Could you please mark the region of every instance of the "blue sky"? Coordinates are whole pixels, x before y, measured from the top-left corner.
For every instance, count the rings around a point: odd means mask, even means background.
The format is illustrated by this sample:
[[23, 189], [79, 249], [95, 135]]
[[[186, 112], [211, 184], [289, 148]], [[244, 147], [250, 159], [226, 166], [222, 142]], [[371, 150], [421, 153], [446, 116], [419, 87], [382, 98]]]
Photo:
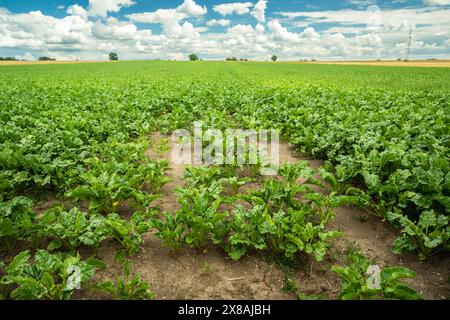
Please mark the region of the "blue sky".
[[[274, 16], [276, 12], [283, 11], [319, 11], [346, 9], [365, 9], [370, 5], [375, 4], [382, 8], [421, 8], [426, 7], [423, 0], [372, 1], [356, 0], [354, 1], [330, 0], [303, 1], [299, 0], [273, 0], [268, 3], [267, 16]], [[89, 0], [68, 0], [50, 1], [42, 0], [38, 1], [24, 0], [0, 0], [0, 7], [6, 8], [12, 12], [17, 13], [25, 13], [38, 10], [47, 15], [58, 17], [64, 17], [66, 14], [65, 9], [74, 4], [87, 8], [89, 4]], [[177, 6], [183, 1], [177, 0], [137, 0], [135, 5], [123, 8], [120, 12], [110, 14], [116, 17], [123, 17], [127, 14], [140, 12], [155, 11], [158, 9], [169, 9]], [[240, 2], [238, 1], [209, 0], [202, 1], [200, 0], [196, 3], [210, 7], [224, 3]], [[210, 9], [206, 18], [216, 18], [221, 16]], [[63, 7], [64, 9], [58, 9]]]
[[[392, 1], [358, 1], [318, 0], [314, 1], [288, 0], [273, 0], [268, 7], [268, 13], [279, 11], [296, 11], [333, 10], [347, 8], [364, 8], [371, 4], [376, 4], [382, 8], [386, 8], [425, 7], [424, 1], [418, 0]], [[24, 13], [35, 10], [39, 10], [46, 14], [54, 16], [64, 16], [63, 10], [57, 8], [62, 5], [66, 8], [74, 4], [78, 4], [84, 7], [88, 7], [89, 0], [64, 0], [54, 1], [8, 0], [0, 0], [0, 6], [7, 8], [13, 12], [20, 13]], [[142, 0], [137, 2], [134, 6], [122, 9], [122, 11], [118, 16], [134, 12], [153, 11], [162, 8], [169, 9], [177, 6], [183, 1], [175, 0]], [[210, 0], [196, 2], [201, 5], [212, 6], [224, 3], [239, 2], [237, 1]], [[210, 12], [210, 17], [217, 16], [212, 12]]]
[[342, 1], [260, 0], [249, 1], [203, 0], [59, 0], [41, 1], [19, 0], [0, 0], [0, 56], [14, 56], [28, 60], [35, 59], [41, 55], [47, 55], [60, 59], [105, 59], [109, 51], [117, 51], [122, 59], [185, 59], [189, 53], [195, 52], [205, 59], [222, 59], [228, 56], [235, 56], [263, 61], [273, 54], [277, 54], [281, 60], [315, 59], [332, 60], [359, 59], [393, 59], [406, 57], [409, 30], [413, 30], [411, 58], [421, 59], [434, 58], [450, 58], [450, 0], [346, 0]]

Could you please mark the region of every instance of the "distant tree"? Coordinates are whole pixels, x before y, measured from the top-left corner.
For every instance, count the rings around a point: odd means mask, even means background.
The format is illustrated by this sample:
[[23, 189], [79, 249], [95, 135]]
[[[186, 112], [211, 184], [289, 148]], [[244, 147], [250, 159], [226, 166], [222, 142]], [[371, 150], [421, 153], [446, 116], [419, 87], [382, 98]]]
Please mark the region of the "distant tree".
[[112, 51], [109, 55], [109, 60], [112, 61], [118, 61], [119, 59], [118, 54], [113, 52]]
[[55, 61], [56, 59], [45, 56], [42, 56], [37, 60], [42, 61]]
[[237, 61], [239, 60], [235, 57], [230, 57], [226, 58], [226, 61]]
[[12, 57], [0, 57], [0, 61], [18, 61], [16, 58]]
[[272, 61], [275, 62], [279, 59], [278, 58], [277, 55], [273, 55], [271, 58]]
[[198, 61], [199, 59], [199, 57], [195, 54], [194, 53], [189, 55], [189, 60], [192, 61]]

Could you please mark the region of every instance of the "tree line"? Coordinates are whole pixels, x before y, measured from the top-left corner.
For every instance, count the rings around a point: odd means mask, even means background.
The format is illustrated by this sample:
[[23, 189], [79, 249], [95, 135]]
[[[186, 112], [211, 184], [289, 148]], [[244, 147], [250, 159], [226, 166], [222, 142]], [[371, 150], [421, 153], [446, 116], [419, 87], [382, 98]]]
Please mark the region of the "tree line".
[[[23, 59], [18, 59], [14, 57], [0, 57], [0, 61], [28, 61]], [[40, 56], [42, 57], [39, 57], [38, 61], [56, 61], [56, 59], [45, 56]]]

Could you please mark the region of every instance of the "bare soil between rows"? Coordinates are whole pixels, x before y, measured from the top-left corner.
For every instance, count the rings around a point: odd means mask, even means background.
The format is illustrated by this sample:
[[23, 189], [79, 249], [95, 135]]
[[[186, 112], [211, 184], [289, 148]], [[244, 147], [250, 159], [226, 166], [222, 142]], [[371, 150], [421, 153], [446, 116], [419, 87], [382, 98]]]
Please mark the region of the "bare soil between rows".
[[[283, 300], [297, 299], [293, 294], [283, 290], [286, 270], [273, 259], [258, 253], [251, 254], [236, 262], [212, 245], [203, 252], [190, 248], [184, 248], [175, 254], [162, 246], [162, 242], [151, 233], [145, 235], [145, 241], [142, 252], [131, 259], [135, 271], [140, 273], [143, 279], [150, 283], [156, 299], [163, 300], [179, 299], [184, 300], [217, 299], [234, 300], [238, 299]], [[333, 242], [333, 247], [323, 262], [318, 263], [308, 256], [301, 256], [291, 277], [303, 293], [320, 295], [326, 299], [336, 299], [340, 289], [340, 279], [330, 270], [333, 265], [344, 264], [346, 251], [349, 246], [357, 246], [381, 267], [394, 265], [408, 267], [417, 273], [416, 278], [407, 280], [408, 284], [423, 294], [426, 299], [450, 299], [450, 285], [448, 281], [450, 274], [450, 257], [447, 253], [424, 263], [419, 263], [416, 255], [400, 256], [394, 255], [391, 250], [392, 241], [398, 236], [399, 232], [389, 224], [358, 209], [350, 207], [340, 207], [335, 210], [336, 218], [331, 222], [330, 227], [342, 231], [345, 235]], [[172, 170], [168, 172], [173, 181], [164, 187], [162, 197], [157, 204], [165, 211], [175, 212], [179, 207], [174, 192], [175, 188], [183, 185], [182, 178], [184, 166], [172, 165]], [[94, 277], [94, 281], [113, 279], [122, 273], [122, 265], [114, 261], [116, 251], [121, 249], [112, 242], [101, 247], [97, 256], [107, 264], [108, 269], [97, 273]], [[287, 143], [281, 143], [280, 148], [280, 158], [282, 162], [295, 163], [306, 158], [293, 151]], [[88, 291], [78, 292], [75, 299], [109, 299], [105, 294]], [[321, 165], [321, 161], [311, 161], [311, 166], [315, 169]], [[159, 158], [153, 150], [148, 150], [148, 157]], [[170, 161], [170, 151], [161, 157]], [[161, 139], [161, 135], [155, 135], [154, 139]]]

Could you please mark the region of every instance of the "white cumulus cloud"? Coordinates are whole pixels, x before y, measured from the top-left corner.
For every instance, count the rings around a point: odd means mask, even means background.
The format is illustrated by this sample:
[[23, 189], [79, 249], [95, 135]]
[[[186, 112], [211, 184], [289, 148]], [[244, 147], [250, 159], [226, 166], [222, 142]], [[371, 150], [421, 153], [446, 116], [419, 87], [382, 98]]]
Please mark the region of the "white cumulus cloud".
[[[448, 20], [450, 8], [435, 5], [431, 7], [392, 9], [384, 8], [382, 24], [375, 31], [367, 28], [368, 10], [335, 10], [273, 13], [269, 18], [266, 1], [256, 1], [245, 3], [231, 3], [220, 5], [218, 13], [222, 15], [247, 14], [257, 20], [244, 23], [225, 18], [209, 20], [202, 19], [209, 9], [193, 0], [179, 0], [178, 6], [153, 11], [130, 14], [125, 17], [116, 18], [108, 16], [137, 1], [96, 1], [90, 0], [90, 6], [85, 7], [75, 4], [66, 8], [66, 16], [59, 18], [36, 11], [17, 14], [0, 7], [0, 56], [15, 56], [23, 58], [39, 57], [44, 55], [59, 59], [106, 59], [110, 51], [117, 52], [121, 59], [186, 59], [190, 53], [196, 53], [204, 59], [221, 59], [232, 57], [266, 60], [275, 53], [282, 60], [317, 59], [337, 60], [350, 59], [389, 59], [404, 58], [408, 44], [409, 31], [413, 29], [413, 40], [410, 58], [448, 58], [450, 54], [450, 32]], [[148, 24], [160, 24], [162, 32], [152, 31]], [[434, 0], [440, 3], [444, 0]], [[223, 28], [209, 28], [217, 26]]]
[[265, 17], [265, 12], [267, 8], [267, 2], [269, 1], [261, 0], [257, 2], [253, 9], [251, 13], [259, 22], [265, 22], [266, 18]]
[[33, 61], [37, 59], [29, 52], [28, 52], [22, 55], [17, 55], [14, 57], [18, 60], [20, 60]]
[[430, 6], [441, 6], [450, 5], [450, 0], [424, 0], [424, 4]]
[[88, 12], [82, 7], [76, 4], [75, 5], [69, 6], [67, 9], [67, 13], [70, 15], [79, 16], [85, 18], [88, 16]]
[[193, 16], [196, 17], [205, 15], [208, 12], [206, 6], [201, 6], [195, 3], [195, 1], [191, 0], [185, 0], [183, 4], [182, 4], [177, 8], [177, 12], [184, 13], [189, 16]]
[[300, 38], [300, 35], [296, 33], [290, 32], [289, 33], [288, 29], [282, 26], [279, 21], [275, 20], [272, 20], [268, 23], [268, 27], [272, 34], [272, 38], [276, 41], [298, 42]]
[[199, 30], [195, 28], [190, 22], [186, 21], [181, 25], [182, 20], [191, 17], [199, 17], [205, 15], [207, 12], [207, 8], [199, 6], [192, 0], [185, 0], [181, 5], [173, 9], [159, 9], [153, 12], [148, 12], [132, 14], [125, 16], [133, 22], [153, 24], [161, 24], [162, 26], [164, 35], [176, 38], [183, 37], [197, 37], [199, 34]]
[[212, 19], [206, 23], [208, 27], [219, 26], [225, 27], [230, 25], [230, 20], [224, 19]]
[[216, 4], [213, 8], [214, 11], [224, 16], [233, 14], [242, 15], [248, 14], [250, 13], [250, 9], [253, 5], [254, 4], [250, 2], [246, 2], [244, 3], [229, 3], [217, 5]]
[[122, 7], [128, 7], [133, 5], [136, 3], [132, 0], [89, 0], [89, 8], [88, 6], [89, 15], [93, 16], [106, 17], [109, 12], [119, 12]]

